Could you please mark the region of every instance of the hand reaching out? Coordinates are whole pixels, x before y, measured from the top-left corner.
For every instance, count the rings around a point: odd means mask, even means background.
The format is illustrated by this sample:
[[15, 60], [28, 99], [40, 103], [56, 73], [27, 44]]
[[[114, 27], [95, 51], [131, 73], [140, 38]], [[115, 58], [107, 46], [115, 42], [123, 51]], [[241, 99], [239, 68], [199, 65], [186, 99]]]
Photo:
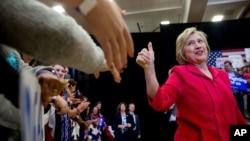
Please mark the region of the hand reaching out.
[[85, 99], [85, 100], [82, 101], [77, 107], [77, 108], [81, 114], [86, 108], [87, 110], [88, 105], [89, 107], [90, 102]]
[[133, 58], [134, 52], [134, 48], [132, 38], [127, 26], [123, 18], [124, 13], [116, 3], [117, 2], [106, 0], [98, 0], [98, 1], [94, 8], [85, 16], [84, 17], [86, 21], [87, 27], [89, 29], [90, 33], [94, 35], [94, 36], [100, 44], [105, 54], [106, 59], [109, 67], [112, 67], [113, 62], [119, 71], [126, 67], [127, 63], [127, 55], [128, 55]]
[[67, 86], [68, 82], [64, 80], [59, 80], [61, 79], [56, 78], [52, 75], [48, 74], [40, 74], [42, 75], [38, 76], [39, 83], [41, 87], [41, 96], [42, 102], [45, 107], [49, 104], [51, 96], [55, 96], [61, 93]]

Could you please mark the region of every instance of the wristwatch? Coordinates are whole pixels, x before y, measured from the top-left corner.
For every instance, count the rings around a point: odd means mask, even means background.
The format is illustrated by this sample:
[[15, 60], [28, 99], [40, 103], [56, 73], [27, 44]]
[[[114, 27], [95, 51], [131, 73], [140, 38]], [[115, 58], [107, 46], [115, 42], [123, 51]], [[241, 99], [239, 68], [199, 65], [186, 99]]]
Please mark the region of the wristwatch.
[[77, 10], [81, 13], [86, 16], [94, 7], [97, 3], [97, 0], [83, 0], [83, 1], [77, 8]]

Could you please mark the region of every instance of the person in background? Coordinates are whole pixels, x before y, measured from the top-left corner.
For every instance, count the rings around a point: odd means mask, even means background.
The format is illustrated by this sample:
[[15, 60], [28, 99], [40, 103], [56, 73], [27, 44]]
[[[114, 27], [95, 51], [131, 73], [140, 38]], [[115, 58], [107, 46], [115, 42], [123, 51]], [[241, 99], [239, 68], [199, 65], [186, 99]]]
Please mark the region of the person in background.
[[136, 141], [140, 139], [141, 139], [141, 130], [139, 117], [136, 113], [135, 115], [135, 105], [134, 103], [130, 103], [128, 109], [129, 110], [129, 114], [131, 114], [133, 118], [135, 124], [135, 128], [134, 126], [132, 136], [132, 141]]
[[126, 110], [126, 106], [127, 106], [125, 102], [120, 102], [117, 107], [117, 112], [113, 120], [112, 127], [112, 128], [114, 131], [114, 133], [115, 141], [132, 141], [133, 129], [135, 126], [135, 124], [132, 115], [127, 112]]
[[170, 109], [164, 112], [162, 118], [161, 122], [160, 135], [160, 140], [163, 141], [173, 141], [174, 139], [175, 133], [177, 129], [178, 125], [176, 121], [176, 119], [177, 109], [175, 104], [173, 104], [170, 108]]
[[138, 54], [136, 60], [137, 64], [143, 68], [146, 82], [146, 90], [149, 104], [157, 111], [166, 111], [175, 103], [178, 110], [176, 117], [178, 128], [175, 134], [174, 141], [199, 141], [203, 140], [214, 141], [228, 141], [230, 136], [230, 125], [246, 125], [247, 123], [238, 108], [237, 103], [233, 95], [229, 78], [226, 72], [216, 68], [210, 67], [207, 63], [208, 56], [210, 52], [210, 48], [208, 44], [206, 34], [203, 32], [198, 30], [194, 27], [188, 27], [177, 37], [176, 44], [176, 60], [178, 61], [179, 65], [174, 66], [171, 70], [169, 77], [161, 87], [157, 80], [154, 63], [155, 59], [153, 47], [151, 42], [148, 43], [148, 48], [143, 48]]
[[[250, 65], [247, 65], [246, 68], [246, 72], [244, 74], [245, 79], [246, 78], [248, 83], [248, 87], [250, 87]], [[246, 118], [250, 119], [250, 93], [248, 90], [247, 95], [247, 109], [248, 117]]]
[[97, 101], [95, 106], [98, 108], [100, 116], [104, 116], [101, 114], [102, 105], [102, 102], [101, 101]]
[[56, 71], [58, 75], [59, 80], [60, 79], [64, 79], [65, 77], [66, 72], [65, 71], [65, 66], [58, 64], [57, 64], [53, 65], [53, 66]]
[[65, 74], [64, 79], [70, 79], [71, 77], [69, 73], [69, 67], [65, 67]]
[[[236, 88], [234, 88], [232, 87], [233, 94], [237, 102], [238, 106], [238, 107], [240, 110], [243, 116], [245, 117], [244, 102], [244, 98], [243, 100], [244, 93], [243, 91]], [[227, 72], [229, 78], [243, 78], [243, 73], [237, 71], [233, 68], [232, 63], [231, 61], [225, 61], [224, 64], [225, 71]]]

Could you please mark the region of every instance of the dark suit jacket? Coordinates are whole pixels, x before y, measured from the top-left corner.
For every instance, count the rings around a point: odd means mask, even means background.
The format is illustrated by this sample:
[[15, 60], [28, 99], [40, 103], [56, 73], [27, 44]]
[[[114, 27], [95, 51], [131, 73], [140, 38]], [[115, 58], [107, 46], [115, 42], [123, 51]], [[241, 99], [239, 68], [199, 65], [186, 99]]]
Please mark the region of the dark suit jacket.
[[136, 134], [135, 133], [136, 136], [141, 135], [141, 133], [140, 122], [139, 117], [136, 113], [135, 115], [135, 120], [136, 120], [135, 125], [136, 129], [135, 132]]
[[[115, 138], [118, 138], [122, 136], [122, 131], [119, 127], [118, 129], [118, 125], [122, 124], [122, 119], [120, 114], [116, 114], [113, 121], [112, 126], [112, 128], [114, 131]], [[132, 126], [128, 128], [127, 129], [125, 133], [123, 135], [125, 134], [125, 136], [128, 136], [126, 137], [131, 138], [130, 136], [132, 135], [133, 127], [134, 129], [135, 125], [133, 118], [131, 114], [127, 113], [126, 116], [127, 123], [130, 123]]]

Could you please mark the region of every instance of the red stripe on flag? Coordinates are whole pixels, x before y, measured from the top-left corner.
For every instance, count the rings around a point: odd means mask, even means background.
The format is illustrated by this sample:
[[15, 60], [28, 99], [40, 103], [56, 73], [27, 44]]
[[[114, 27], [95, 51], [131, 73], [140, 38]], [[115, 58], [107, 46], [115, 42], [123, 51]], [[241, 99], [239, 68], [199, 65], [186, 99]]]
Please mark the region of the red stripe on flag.
[[223, 57], [227, 57], [231, 55], [241, 55], [243, 59], [244, 62], [246, 62], [245, 49], [243, 48], [238, 48], [240, 49], [235, 49], [221, 50], [222, 51], [222, 55]]
[[233, 49], [225, 50], [221, 50], [222, 52], [222, 56], [224, 57], [228, 57], [230, 55], [240, 55], [245, 56], [245, 53], [244, 48], [240, 48], [242, 49]]

